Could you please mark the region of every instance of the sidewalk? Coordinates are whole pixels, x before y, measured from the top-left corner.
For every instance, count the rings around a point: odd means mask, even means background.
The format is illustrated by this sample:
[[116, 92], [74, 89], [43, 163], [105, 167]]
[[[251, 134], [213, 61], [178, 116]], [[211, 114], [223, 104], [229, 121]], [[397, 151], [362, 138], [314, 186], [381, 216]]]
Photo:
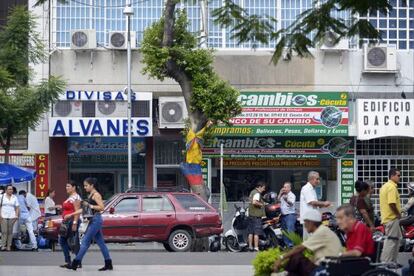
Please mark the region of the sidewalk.
[[[125, 265], [123, 266], [115, 266], [115, 271], [106, 271], [104, 275], [124, 275], [167, 276], [172, 276], [176, 275], [183, 276], [210, 276], [214, 273], [214, 276], [249, 276], [253, 275], [253, 268], [250, 266], [242, 266], [238, 265], [234, 266], [205, 266], [201, 265], [193, 266], [167, 266], [159, 265], [155, 266], [151, 265], [145, 265], [129, 266]], [[75, 272], [55, 266], [35, 266], [31, 267], [27, 266], [0, 266], [0, 275], [15, 276], [33, 276], [56, 275], [86, 275], [91, 276], [98, 275], [102, 275], [103, 272], [98, 272], [97, 270], [100, 266], [85, 266]]]
[[[143, 242], [141, 243], [138, 242], [134, 243], [107, 243], [107, 246], [109, 250], [114, 252], [121, 251], [131, 252], [140, 251], [165, 251], [165, 250], [162, 244], [155, 242]], [[92, 244], [89, 250], [94, 251], [99, 251], [99, 247], [95, 244]], [[57, 244], [56, 245], [56, 251], [61, 251], [61, 247]]]

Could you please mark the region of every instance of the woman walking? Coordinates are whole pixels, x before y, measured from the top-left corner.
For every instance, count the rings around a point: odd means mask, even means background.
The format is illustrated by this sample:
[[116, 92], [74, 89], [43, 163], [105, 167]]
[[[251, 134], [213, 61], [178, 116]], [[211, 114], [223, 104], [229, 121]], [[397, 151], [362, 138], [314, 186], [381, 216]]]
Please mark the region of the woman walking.
[[370, 186], [365, 182], [359, 180], [355, 182], [355, 189], [357, 192], [357, 194], [353, 196], [350, 200], [350, 204], [355, 208], [357, 219], [365, 223], [370, 229], [373, 233], [375, 231], [375, 227], [374, 222], [372, 219], [374, 210], [369, 206], [367, 204], [365, 199], [367, 195], [370, 191]]
[[6, 188], [5, 193], [1, 195], [0, 202], [0, 220], [2, 232], [1, 251], [11, 251], [12, 240], [13, 236], [13, 227], [19, 217], [19, 205], [17, 197], [13, 193], [13, 186], [9, 184]]
[[51, 216], [55, 216], [57, 214], [57, 210], [61, 209], [63, 207], [60, 205], [56, 205], [53, 199], [54, 199], [55, 195], [55, 190], [53, 189], [49, 189], [47, 193], [47, 197], [46, 197], [44, 205], [45, 213], [45, 217], [47, 218]]
[[81, 210], [80, 206], [81, 202], [81, 198], [77, 192], [77, 184], [73, 181], [69, 181], [66, 185], [66, 190], [68, 197], [62, 204], [62, 214], [63, 220], [62, 224], [65, 224], [66, 227], [60, 228], [64, 230], [62, 230], [59, 236], [59, 244], [61, 245], [65, 260], [65, 264], [60, 266], [63, 268], [71, 268], [71, 261], [70, 250], [68, 240], [75, 235], [78, 229], [79, 223], [79, 213], [72, 216], [67, 215], [72, 214], [79, 210]]
[[[102, 218], [101, 213], [104, 209], [104, 205], [101, 194], [97, 190], [97, 178], [86, 178], [84, 181], [84, 187], [85, 191], [89, 194], [87, 201], [84, 201], [82, 204], [85, 209], [90, 209], [92, 212], [91, 216], [84, 216], [84, 218], [89, 217], [89, 224], [87, 229], [82, 239], [81, 245], [80, 249], [71, 266], [72, 270], [76, 270], [78, 266], [81, 262], [89, 247], [93, 239], [97, 243], [103, 255], [105, 263], [105, 266], [99, 269], [98, 271], [113, 270], [112, 261], [109, 254], [109, 251], [104, 241], [102, 230]], [[71, 217], [81, 213], [83, 211], [79, 210], [75, 212], [66, 216], [67, 217]]]

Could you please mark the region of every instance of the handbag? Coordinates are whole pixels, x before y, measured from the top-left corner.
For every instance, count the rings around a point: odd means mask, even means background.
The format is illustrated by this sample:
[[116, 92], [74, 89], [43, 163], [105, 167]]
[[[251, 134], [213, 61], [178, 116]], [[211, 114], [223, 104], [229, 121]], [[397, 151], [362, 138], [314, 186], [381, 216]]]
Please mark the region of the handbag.
[[62, 237], [63, 237], [67, 238], [69, 233], [69, 223], [67, 222], [62, 222], [59, 228], [58, 234]]

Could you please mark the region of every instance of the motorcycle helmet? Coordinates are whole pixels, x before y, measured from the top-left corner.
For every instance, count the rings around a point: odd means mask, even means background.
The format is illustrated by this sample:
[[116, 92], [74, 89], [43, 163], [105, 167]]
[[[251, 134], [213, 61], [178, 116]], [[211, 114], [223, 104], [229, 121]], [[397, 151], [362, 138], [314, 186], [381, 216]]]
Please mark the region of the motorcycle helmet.
[[272, 219], [279, 216], [280, 214], [280, 204], [276, 204], [276, 203], [274, 204], [270, 204], [266, 205], [265, 209], [266, 215], [267, 218]]
[[411, 183], [407, 183], [407, 187], [410, 192], [410, 193], [414, 192], [414, 182], [409, 182]]

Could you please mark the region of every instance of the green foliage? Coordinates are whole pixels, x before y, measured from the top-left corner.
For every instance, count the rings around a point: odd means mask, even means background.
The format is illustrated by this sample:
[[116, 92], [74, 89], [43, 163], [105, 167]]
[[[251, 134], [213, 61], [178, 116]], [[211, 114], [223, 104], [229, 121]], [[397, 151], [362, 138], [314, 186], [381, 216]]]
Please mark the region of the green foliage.
[[[378, 11], [385, 14], [392, 8], [387, 0], [328, 0], [324, 1], [314, 0], [312, 8], [302, 13], [289, 27], [278, 30], [275, 30], [272, 23], [276, 20], [268, 15], [254, 15], [250, 14], [239, 6], [232, 0], [224, 0], [223, 6], [214, 10], [212, 14], [215, 18], [215, 23], [219, 24], [222, 28], [229, 28], [231, 32], [237, 32], [232, 36], [240, 43], [250, 41], [254, 46], [257, 41], [266, 44], [273, 40], [277, 42], [272, 60], [275, 65], [280, 59], [284, 51], [291, 55], [295, 53], [300, 57], [311, 57], [312, 55], [309, 49], [318, 46], [324, 39], [326, 32], [334, 32], [337, 36], [337, 42], [344, 37], [350, 38], [357, 36], [361, 38], [360, 43], [365, 39], [375, 43], [380, 38], [380, 34], [371, 23], [364, 19], [360, 19], [358, 15], [365, 15], [369, 13], [375, 13]], [[342, 11], [346, 11], [350, 14], [351, 18], [350, 22], [346, 22], [340, 18], [335, 18], [334, 14]], [[311, 32], [315, 35], [310, 36]]]
[[190, 102], [190, 113], [197, 111], [202, 113], [205, 121], [210, 120], [216, 122], [220, 121], [226, 123], [241, 111], [241, 107], [237, 100], [239, 92], [224, 81], [214, 72], [213, 63], [214, 60], [213, 53], [210, 49], [203, 49], [197, 48], [197, 40], [195, 36], [188, 31], [188, 21], [185, 11], [176, 11], [173, 37], [174, 35], [173, 44], [169, 47], [162, 47], [164, 28], [164, 18], [162, 18], [145, 31], [141, 49], [143, 56], [142, 61], [145, 65], [143, 72], [151, 77], [162, 81], [166, 78], [173, 78], [173, 76], [167, 69], [167, 63], [173, 60], [186, 75], [191, 83], [192, 92]]
[[[258, 253], [253, 261], [253, 264], [255, 272], [254, 276], [269, 276], [273, 271], [275, 261], [279, 259], [281, 255], [286, 254], [289, 249], [281, 250], [281, 248], [277, 247]], [[294, 246], [300, 245], [303, 241], [301, 236], [294, 232], [290, 232], [282, 231], [285, 236], [290, 240], [291, 240]], [[307, 258], [311, 259], [314, 255], [312, 251], [308, 249], [303, 250], [303, 255]], [[282, 264], [285, 265], [287, 264]]]
[[265, 251], [259, 252], [253, 260], [252, 263], [254, 267], [254, 276], [269, 276], [273, 271], [274, 264], [276, 260], [280, 258], [280, 256], [284, 254], [278, 246], [277, 248], [273, 248]]
[[54, 77], [42, 81], [37, 85], [29, 85], [32, 74], [29, 64], [38, 64], [45, 60], [44, 46], [38, 33], [34, 31], [36, 27], [35, 19], [25, 6], [18, 6], [12, 10], [5, 27], [0, 33], [0, 145], [5, 149], [7, 154], [10, 147], [9, 143], [13, 136], [20, 133], [28, 131], [28, 128], [34, 128], [45, 112], [49, 110], [50, 104], [56, 100], [64, 88], [65, 84], [61, 79]]

